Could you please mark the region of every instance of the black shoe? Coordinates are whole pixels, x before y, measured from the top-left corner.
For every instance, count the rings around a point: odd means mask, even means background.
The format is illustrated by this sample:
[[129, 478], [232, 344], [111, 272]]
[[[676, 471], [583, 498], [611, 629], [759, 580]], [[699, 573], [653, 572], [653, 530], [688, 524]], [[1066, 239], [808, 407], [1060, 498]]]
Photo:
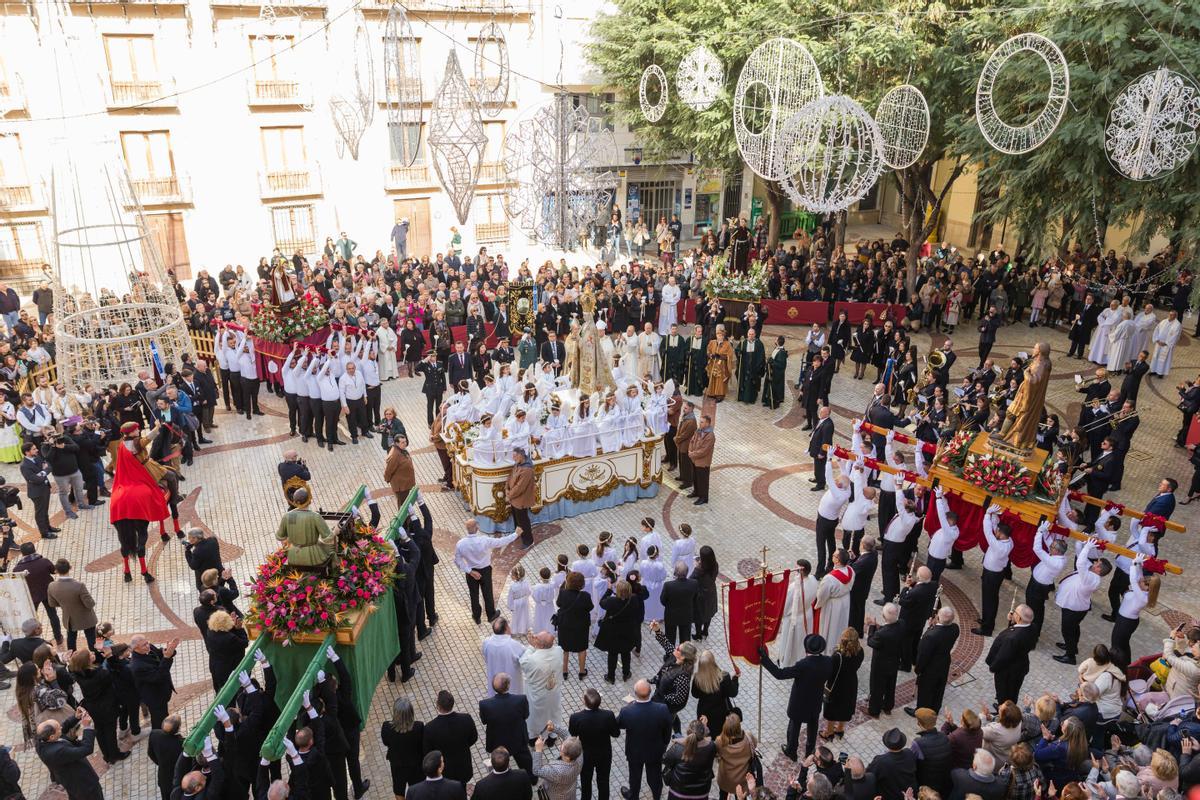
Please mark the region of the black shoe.
[[1064, 653], [1064, 654], [1053, 656], [1053, 660], [1060, 663], [1070, 665], [1076, 665], [1076, 661], [1075, 656]]
[[420, 652], [416, 652], [412, 657], [410, 663], [415, 663], [421, 659], [424, 654]]
[[439, 618], [437, 614], [433, 614], [433, 615], [429, 617], [428, 623], [431, 627], [437, 625]]
[[301, 436], [302, 443], [306, 443], [310, 440], [308, 436]]
[[703, 505], [708, 504], [709, 501], [707, 499], [699, 498], [694, 501], [694, 505]]
[[132, 581], [132, 577], [130, 572], [124, 572], [124, 582], [128, 583]]
[[363, 431], [362, 436], [369, 439], [373, 439], [374, 437], [373, 433], [369, 431]]
[[168, 543], [170, 540], [170, 536], [164, 532], [160, 534], [160, 538], [163, 543]]
[[810, 431], [812, 430], [812, 426], [810, 425], [805, 425], [799, 430], [804, 431]]
[[396, 679], [395, 664], [390, 664], [387, 668], [386, 675], [387, 673], [387, 680], [392, 683], [394, 683]]
[[298, 435], [296, 431], [295, 430], [291, 430], [290, 432], [289, 430], [289, 437], [294, 437]]
[[354, 796], [355, 800], [360, 800], [366, 794], [370, 787], [371, 783], [369, 779], [364, 779], [363, 783], [359, 790], [355, 792]]
[[51, 533], [57, 533], [61, 532], [61, 528], [51, 526], [48, 530]]
[[605, 674], [604, 681], [610, 684], [615, 684], [615, 674]]
[[877, 599], [873, 601], [875, 605], [881, 606], [885, 605], [887, 601], [886, 600], [881, 598], [882, 599]]
[[810, 487], [810, 491], [823, 491], [827, 488], [826, 487], [820, 486], [812, 486], [814, 487]]
[[145, 583], [149, 584], [155, 582], [155, 577], [148, 572], [143, 572], [142, 576], [145, 582]]
[[[201, 444], [212, 444], [213, 442], [214, 441], [206, 438], [199, 438], [198, 441]], [[292, 435], [295, 435], [294, 431]]]
[[1106, 613], [1101, 615], [1102, 619], [1109, 622], [1115, 622], [1115, 615]]
[[257, 416], [261, 416], [266, 415], [260, 409], [256, 408], [253, 410], [253, 414]]
[[90, 503], [91, 506], [94, 507], [100, 506], [106, 504], [106, 500], [98, 499]]
[[631, 672], [623, 672], [622, 675], [622, 681], [626, 681], [630, 680], [631, 676]]
[[328, 450], [331, 452], [335, 451], [334, 450], [334, 445], [335, 444], [331, 443], [327, 445]]
[[1056, 642], [1055, 645], [1058, 649], [1066, 650], [1066, 644], [1063, 642]]
[[415, 671], [409, 670], [408, 672], [402, 673], [401, 678], [401, 683], [406, 683], [412, 679], [415, 675]]
[[629, 788], [625, 787], [621, 787], [619, 791], [620, 797], [624, 800], [630, 800]]
[[41, 538], [45, 540], [51, 540], [59, 538], [56, 533], [50, 532], [46, 532], [48, 533], [42, 534]]
[[916, 708], [912, 707], [904, 707], [904, 712], [911, 717], [915, 717], [916, 713]]
[[794, 750], [789, 750], [786, 745], [782, 745], [780, 749], [784, 756], [794, 762], [798, 760], [798, 753]]
[[432, 634], [432, 630], [427, 629], [417, 634], [417, 640], [422, 641], [427, 638]]
[[358, 444], [358, 438], [356, 437], [351, 437], [351, 444], [356, 445]]

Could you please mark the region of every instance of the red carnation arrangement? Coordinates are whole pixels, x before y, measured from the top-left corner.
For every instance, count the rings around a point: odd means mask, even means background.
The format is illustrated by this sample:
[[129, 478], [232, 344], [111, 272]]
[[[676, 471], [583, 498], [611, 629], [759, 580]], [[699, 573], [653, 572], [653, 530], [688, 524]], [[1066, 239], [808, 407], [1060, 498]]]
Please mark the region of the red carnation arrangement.
[[1020, 499], [1028, 496], [1033, 486], [1033, 477], [1025, 466], [1000, 458], [971, 455], [966, 458], [961, 477], [993, 495], [999, 495]]
[[968, 431], [962, 431], [955, 434], [943, 449], [940, 458], [940, 464], [955, 467], [961, 467], [965, 460], [970, 447], [978, 434]]

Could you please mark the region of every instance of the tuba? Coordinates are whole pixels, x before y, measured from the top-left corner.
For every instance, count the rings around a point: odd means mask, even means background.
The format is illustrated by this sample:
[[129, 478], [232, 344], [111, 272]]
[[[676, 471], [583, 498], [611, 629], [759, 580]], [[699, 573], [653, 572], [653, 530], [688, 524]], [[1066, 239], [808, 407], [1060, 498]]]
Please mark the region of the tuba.
[[929, 355], [927, 361], [929, 370], [940, 370], [945, 366], [947, 358], [943, 350], [933, 350]]

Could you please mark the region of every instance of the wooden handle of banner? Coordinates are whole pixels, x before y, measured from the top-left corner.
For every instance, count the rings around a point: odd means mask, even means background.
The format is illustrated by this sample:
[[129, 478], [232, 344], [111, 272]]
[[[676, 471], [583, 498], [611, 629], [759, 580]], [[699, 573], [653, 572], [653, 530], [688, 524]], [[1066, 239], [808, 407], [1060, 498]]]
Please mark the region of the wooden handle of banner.
[[[993, 503], [1016, 514], [1022, 513], [1010, 502], [1003, 498], [991, 497], [981, 490], [976, 493], [954, 489], [954, 491], [972, 503], [985, 508]], [[1053, 524], [1051, 532], [1085, 542], [1092, 538], [1085, 534]], [[1131, 558], [1136, 557], [1139, 553], [1113, 543], [1105, 543], [1102, 550]], [[839, 446], [823, 445], [824, 449], [834, 456], [848, 460], [853, 460], [854, 454]], [[905, 471], [880, 463], [875, 463], [872, 468], [895, 475], [903, 475]], [[1183, 568], [1166, 561], [1161, 561], [1164, 571], [1176, 575], [1183, 575]], [[918, 476], [913, 481], [931, 490], [935, 481]], [[988, 500], [986, 504], [977, 501]], [[873, 458], [867, 462], [875, 462]]]

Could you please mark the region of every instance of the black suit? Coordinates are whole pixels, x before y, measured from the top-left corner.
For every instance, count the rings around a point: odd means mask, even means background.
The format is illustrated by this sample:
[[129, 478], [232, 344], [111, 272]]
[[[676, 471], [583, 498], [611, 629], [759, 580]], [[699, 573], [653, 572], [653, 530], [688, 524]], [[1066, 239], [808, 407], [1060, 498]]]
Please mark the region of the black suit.
[[568, 734], [579, 738], [583, 749], [583, 763], [580, 778], [581, 800], [591, 800], [591, 789], [594, 773], [599, 800], [609, 800], [609, 779], [612, 757], [612, 740], [620, 736], [620, 730], [616, 716], [610, 711], [598, 708], [591, 710], [587, 709], [571, 714], [568, 724]]
[[877, 794], [885, 800], [900, 800], [908, 788], [916, 792], [916, 772], [917, 760], [913, 751], [908, 748], [897, 751], [887, 751], [876, 756], [867, 768], [867, 772], [875, 777]]
[[529, 707], [527, 697], [523, 694], [503, 693], [479, 701], [479, 720], [485, 727], [485, 750], [489, 753], [502, 746], [506, 748], [516, 763], [528, 773], [532, 773], [532, 759], [528, 747], [526, 721], [529, 715]]
[[206, 537], [194, 545], [189, 544], [185, 545], [185, 558], [189, 567], [193, 570], [197, 590], [203, 590], [201, 576], [207, 569], [214, 569], [221, 570], [221, 559], [219, 541], [214, 537]]
[[133, 653], [129, 665], [129, 669], [141, 700], [149, 709], [151, 717], [151, 727], [161, 729], [162, 723], [168, 712], [168, 703], [175, 690], [170, 672], [174, 658], [166, 658], [161, 648], [151, 645], [147, 654]]
[[152, 730], [149, 734], [147, 751], [150, 758], [157, 766], [157, 781], [163, 800], [168, 800], [174, 787], [173, 780], [174, 770], [176, 763], [183, 751], [183, 737], [178, 734], [168, 734], [160, 730]]
[[664, 634], [673, 643], [691, 640], [691, 631], [694, 618], [694, 604], [699, 591], [699, 582], [693, 578], [676, 579], [665, 582], [660, 593], [660, 600], [664, 609]]
[[1010, 627], [998, 634], [994, 640], [986, 658], [986, 663], [993, 674], [998, 705], [1007, 699], [1017, 703], [1022, 683], [1029, 670], [1029, 654], [1036, 646], [1038, 635], [1038, 629], [1032, 625]]
[[453, 390], [457, 391], [459, 383], [464, 380], [469, 381], [473, 380], [473, 366], [471, 358], [467, 353], [455, 353], [450, 355], [447, 365], [449, 383]]
[[473, 800], [532, 800], [532, 785], [530, 773], [525, 770], [510, 767], [505, 773], [499, 774], [493, 772], [476, 783], [472, 795]]
[[812, 431], [808, 448], [808, 454], [814, 461], [814, 476], [816, 480], [816, 487], [822, 490], [826, 488], [825, 469], [828, 456], [825, 445], [833, 446], [834, 424], [832, 418], [828, 417], [819, 421]]
[[850, 563], [855, 575], [850, 594], [850, 611], [848, 625], [854, 628], [862, 637], [864, 623], [866, 602], [870, 595], [874, 576], [878, 567], [878, 552], [874, 550], [862, 553]]
[[554, 374], [558, 376], [566, 360], [565, 345], [560, 341], [551, 342], [547, 341], [541, 344], [539, 355], [542, 362], [553, 364], [558, 361], [558, 365], [554, 369]]
[[26, 483], [26, 493], [32, 502], [34, 507], [35, 519], [39, 532], [43, 536], [50, 531], [49, 508], [51, 494], [49, 473], [50, 468], [46, 461], [38, 455], [31, 459], [27, 457], [22, 459], [20, 466], [20, 472]]
[[937, 584], [931, 581], [924, 583], [917, 583], [902, 590], [898, 596], [897, 603], [900, 607], [900, 620], [905, 626], [907, 639], [901, 657], [900, 668], [907, 671], [915, 657], [917, 648], [926, 624], [931, 616], [936, 599]]
[[653, 701], [629, 703], [617, 715], [618, 726], [626, 732], [625, 747], [629, 776], [629, 797], [634, 798], [640, 797], [642, 771], [645, 770], [647, 783], [655, 800], [660, 798], [662, 787], [662, 758], [672, 733], [672, 714], [665, 704]]
[[873, 650], [870, 670], [869, 687], [868, 715], [878, 716], [881, 710], [890, 712], [894, 707], [896, 682], [902, 655], [907, 644], [907, 632], [905, 623], [898, 621], [880, 626], [872, 626], [868, 628], [867, 643]]
[[959, 626], [955, 623], [947, 625], [931, 625], [921, 638], [917, 648], [914, 664], [914, 669], [917, 675], [917, 687], [916, 708], [930, 708], [936, 712], [940, 712], [951, 663], [951, 655], [960, 632]]
[[762, 664], [775, 679], [792, 679], [787, 711], [789, 721], [785, 747], [787, 752], [793, 755], [797, 753], [800, 725], [807, 725], [807, 738], [805, 755], [812, 753], [815, 747], [818, 722], [823, 702], [823, 687], [833, 673], [832, 658], [822, 655], [807, 655], [791, 667], [780, 668], [766, 655], [762, 655]]
[[[423, 750], [425, 754], [437, 749], [442, 753], [445, 764], [443, 773], [447, 778], [461, 782], [464, 786], [472, 780], [473, 776], [472, 746], [478, 741], [478, 733], [474, 722], [469, 715], [457, 712], [440, 714], [424, 725]], [[417, 787], [411, 787], [409, 797], [412, 791]]]
[[64, 735], [52, 742], [42, 742], [37, 744], [36, 749], [38, 755], [54, 777], [55, 782], [59, 783], [65, 790], [69, 798], [95, 798], [104, 797], [97, 774], [88, 761], [88, 756], [94, 751], [96, 734], [94, 729], [83, 730], [78, 743], [64, 737], [67, 729], [74, 725], [66, 725], [63, 730]]
[[405, 796], [406, 800], [466, 800], [465, 784], [457, 780], [442, 778], [431, 781], [427, 779], [410, 787]]

